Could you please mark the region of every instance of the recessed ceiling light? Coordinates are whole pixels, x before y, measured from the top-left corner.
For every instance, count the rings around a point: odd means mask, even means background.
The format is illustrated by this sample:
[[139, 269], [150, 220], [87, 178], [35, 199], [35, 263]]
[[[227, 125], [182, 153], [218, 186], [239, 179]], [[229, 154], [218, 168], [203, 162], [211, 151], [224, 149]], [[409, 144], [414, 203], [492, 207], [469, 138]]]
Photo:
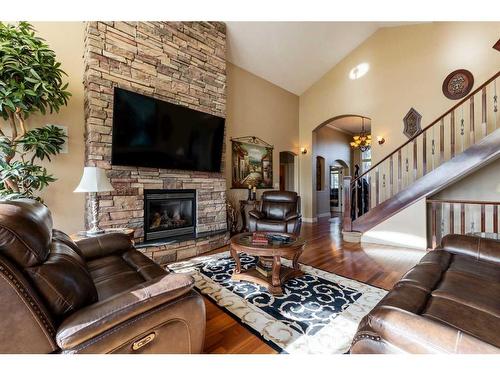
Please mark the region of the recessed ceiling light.
[[362, 63], [351, 69], [351, 71], [349, 73], [349, 77], [351, 80], [355, 80], [360, 78], [366, 74], [369, 70], [369, 64], [367, 63]]

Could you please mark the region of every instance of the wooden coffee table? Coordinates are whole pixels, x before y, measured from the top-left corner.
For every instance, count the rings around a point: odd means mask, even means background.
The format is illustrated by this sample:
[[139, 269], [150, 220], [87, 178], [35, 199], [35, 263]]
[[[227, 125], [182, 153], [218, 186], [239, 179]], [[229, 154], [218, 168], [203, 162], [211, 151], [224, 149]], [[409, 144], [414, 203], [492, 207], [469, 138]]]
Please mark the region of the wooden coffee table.
[[[292, 278], [301, 276], [303, 273], [299, 267], [298, 260], [303, 251], [305, 244], [304, 240], [292, 234], [282, 233], [259, 232], [268, 235], [277, 235], [286, 237], [286, 241], [274, 241], [267, 244], [252, 244], [252, 233], [245, 232], [236, 235], [231, 238], [230, 245], [230, 252], [235, 261], [236, 266], [232, 276], [232, 280], [237, 281], [243, 280], [256, 283], [267, 288], [272, 295], [279, 295], [283, 294], [282, 284]], [[259, 257], [259, 261], [256, 267], [246, 270], [242, 270], [239, 255], [239, 253], [246, 253], [246, 254]], [[282, 266], [281, 261], [281, 257], [292, 258], [292, 268]]]

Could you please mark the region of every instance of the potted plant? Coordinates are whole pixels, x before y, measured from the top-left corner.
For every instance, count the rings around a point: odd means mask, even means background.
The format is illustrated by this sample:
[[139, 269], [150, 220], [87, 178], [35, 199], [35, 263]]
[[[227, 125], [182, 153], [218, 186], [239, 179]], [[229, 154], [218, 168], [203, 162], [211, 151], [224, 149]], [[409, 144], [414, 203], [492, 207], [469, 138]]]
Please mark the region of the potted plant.
[[39, 112], [43, 114], [57, 112], [67, 101], [71, 94], [66, 91], [68, 84], [63, 82], [64, 73], [56, 59], [55, 54], [43, 40], [36, 36], [32, 26], [26, 22], [20, 22], [15, 25], [0, 23], [0, 114], [4, 121], [0, 121], [0, 199], [10, 199], [25, 197], [40, 199], [35, 194], [57, 179], [38, 163], [60, 153], [66, 137], [62, 129], [52, 125], [27, 130], [26, 120], [29, 116]]

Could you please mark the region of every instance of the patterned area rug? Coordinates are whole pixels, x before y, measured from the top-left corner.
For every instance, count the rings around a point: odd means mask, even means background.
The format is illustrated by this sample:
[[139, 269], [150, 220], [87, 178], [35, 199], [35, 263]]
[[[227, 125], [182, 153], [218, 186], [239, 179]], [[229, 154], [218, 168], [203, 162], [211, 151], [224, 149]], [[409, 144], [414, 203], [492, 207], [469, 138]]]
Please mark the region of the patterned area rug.
[[[216, 255], [204, 256], [169, 265], [168, 269], [173, 272], [186, 272], [192, 274], [195, 279], [195, 286], [201, 293], [208, 296], [281, 353], [324, 354], [337, 354], [347, 352], [360, 320], [366, 315], [387, 292], [384, 290], [305, 265], [300, 266], [305, 275], [288, 281], [284, 286], [284, 294], [280, 296], [272, 296], [264, 287], [246, 281], [234, 282], [230, 280], [235, 263], [227, 251]], [[255, 266], [258, 257], [241, 254], [240, 258], [243, 270]], [[291, 262], [283, 258], [282, 263], [286, 266], [291, 266]]]

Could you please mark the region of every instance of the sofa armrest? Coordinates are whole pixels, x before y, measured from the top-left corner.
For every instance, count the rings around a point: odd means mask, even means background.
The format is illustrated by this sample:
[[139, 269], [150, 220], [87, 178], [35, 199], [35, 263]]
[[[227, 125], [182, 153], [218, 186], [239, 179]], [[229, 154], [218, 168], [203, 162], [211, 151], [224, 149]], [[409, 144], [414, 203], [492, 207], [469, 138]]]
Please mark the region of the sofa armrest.
[[249, 216], [249, 217], [254, 218], [258, 220], [262, 219], [264, 218], [264, 214], [261, 212], [257, 210], [252, 210], [248, 212]]
[[296, 220], [294, 219], [298, 219], [302, 216], [300, 214], [296, 212], [291, 212], [293, 213], [288, 213], [284, 218], [285, 221]]
[[86, 307], [72, 314], [62, 322], [56, 334], [56, 341], [61, 349], [68, 350], [103, 333], [120, 324], [154, 308], [173, 300], [189, 292], [195, 283], [190, 275], [176, 274], [169, 274], [141, 284], [136, 287], [107, 299]]
[[440, 248], [451, 253], [470, 256], [478, 260], [491, 262], [500, 264], [500, 241], [491, 239], [487, 239], [468, 235], [451, 234], [444, 237], [441, 242]]
[[368, 347], [364, 340], [370, 340], [384, 344], [389, 348], [393, 348], [389, 352], [402, 352], [418, 354], [433, 353], [454, 353], [458, 354], [475, 353], [498, 353], [499, 349], [468, 334], [444, 323], [394, 307], [381, 307], [376, 309], [369, 314], [370, 329], [358, 331], [353, 341], [350, 353], [365, 353], [364, 349]]
[[123, 233], [109, 233], [92, 237], [91, 237], [76, 241], [77, 245], [83, 254], [84, 258], [88, 260], [113, 254], [118, 252], [122, 253], [133, 248], [133, 244], [129, 236]]

